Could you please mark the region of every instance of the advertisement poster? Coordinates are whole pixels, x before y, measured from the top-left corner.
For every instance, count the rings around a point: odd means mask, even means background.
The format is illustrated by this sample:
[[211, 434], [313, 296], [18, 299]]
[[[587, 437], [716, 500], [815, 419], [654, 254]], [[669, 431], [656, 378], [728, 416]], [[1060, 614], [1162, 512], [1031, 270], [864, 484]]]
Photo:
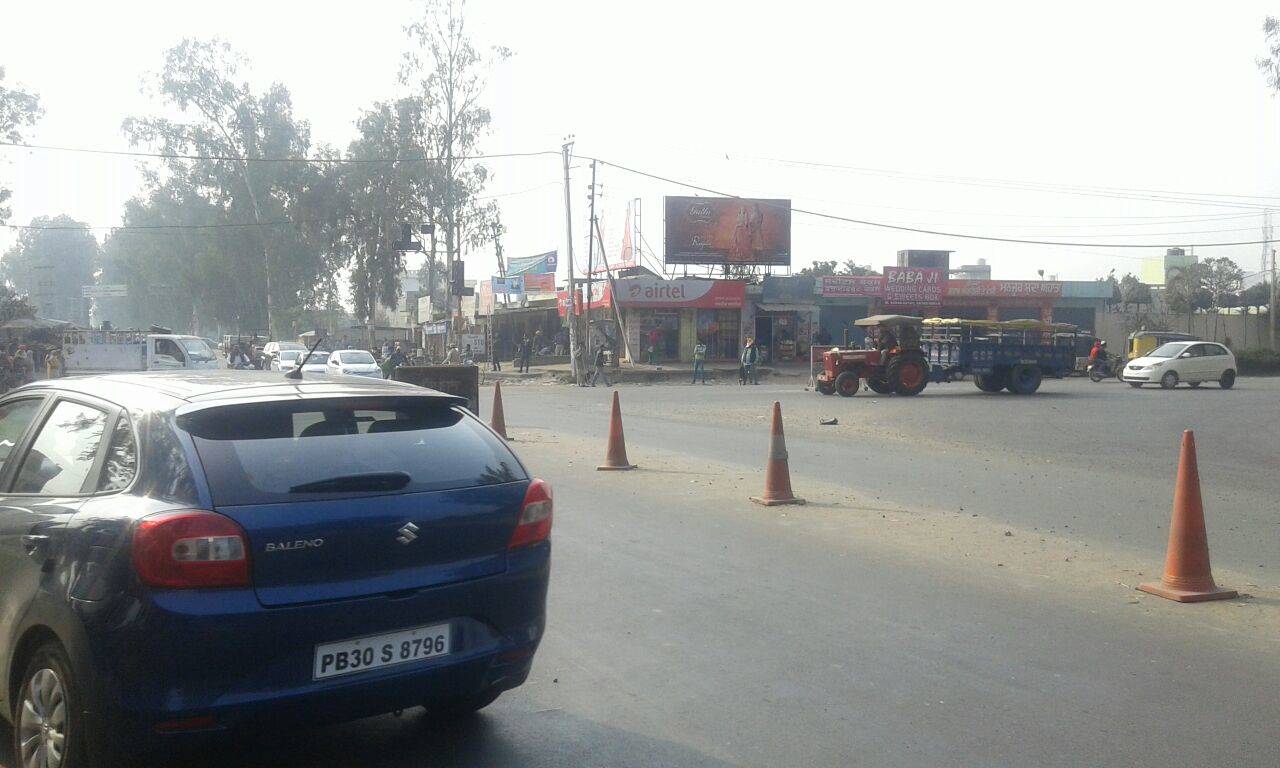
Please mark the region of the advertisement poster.
[[916, 307], [940, 305], [946, 281], [942, 270], [910, 267], [884, 267], [884, 303], [888, 305]]
[[667, 264], [737, 264], [779, 266], [789, 266], [791, 262], [790, 200], [699, 197], [665, 197], [665, 260]]
[[513, 276], [518, 275], [555, 274], [558, 262], [558, 255], [557, 250], [528, 257], [508, 258], [507, 269], [508, 274]]
[[555, 293], [555, 275], [550, 273], [542, 273], [538, 274], [526, 274], [522, 276], [524, 285], [525, 292], [533, 294], [546, 294]]
[[491, 278], [492, 290], [494, 294], [521, 294], [525, 293], [525, 278], [522, 276], [509, 276], [507, 277], [495, 277]]
[[819, 287], [819, 295], [826, 297], [880, 297], [884, 295], [885, 278], [881, 275], [865, 276], [835, 275], [837, 276], [821, 276]]

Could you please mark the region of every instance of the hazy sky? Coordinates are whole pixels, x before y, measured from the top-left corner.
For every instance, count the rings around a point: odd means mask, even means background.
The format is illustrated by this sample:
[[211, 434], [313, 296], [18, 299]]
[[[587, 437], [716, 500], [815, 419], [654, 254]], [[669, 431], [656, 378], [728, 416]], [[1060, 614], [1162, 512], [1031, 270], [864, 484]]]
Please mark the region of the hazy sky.
[[[492, 71], [489, 98], [495, 122], [484, 147], [493, 152], [557, 149], [566, 134], [575, 134], [577, 152], [736, 194], [792, 198], [793, 205], [866, 220], [977, 234], [1086, 242], [1199, 243], [1261, 239], [1261, 207], [1280, 204], [1280, 103], [1269, 94], [1253, 60], [1265, 50], [1260, 25], [1280, 4], [1139, 2], [1001, 3], [673, 2], [473, 0], [468, 11], [478, 41], [511, 47], [516, 55]], [[296, 114], [310, 121], [314, 139], [346, 147], [360, 108], [400, 93], [395, 76], [406, 41], [402, 28], [419, 6], [407, 0], [370, 0], [362, 3], [270, 2], [72, 2], [9, 0], [0, 32], [0, 60], [10, 80], [38, 91], [47, 111], [31, 143], [127, 150], [120, 122], [155, 109], [138, 90], [142, 77], [160, 66], [163, 51], [185, 36], [220, 36], [251, 59], [254, 84], [282, 81], [293, 93]], [[883, 265], [901, 248], [952, 248], [958, 263], [988, 258], [998, 278], [1034, 278], [1039, 268], [1068, 280], [1135, 270], [1144, 251], [1002, 244], [874, 229], [794, 215], [793, 264], [831, 258]], [[0, 173], [15, 190], [12, 223], [64, 212], [96, 226], [118, 225], [123, 204], [141, 185], [134, 159], [0, 148]], [[564, 248], [565, 230], [559, 157], [492, 161], [507, 234], [503, 245], [510, 256]], [[690, 191], [602, 167], [605, 197], [615, 209], [634, 196], [644, 199], [646, 242], [661, 256], [661, 196]], [[574, 172], [575, 250], [584, 251], [587, 163], [579, 157]], [[1258, 270], [1261, 245], [1197, 251], [1202, 255], [1231, 255], [1249, 272]], [[483, 276], [495, 268], [490, 251], [468, 256], [468, 276]], [[1095, 195], [1064, 194], [1063, 186], [1095, 188]], [[0, 249], [16, 235], [0, 229]]]

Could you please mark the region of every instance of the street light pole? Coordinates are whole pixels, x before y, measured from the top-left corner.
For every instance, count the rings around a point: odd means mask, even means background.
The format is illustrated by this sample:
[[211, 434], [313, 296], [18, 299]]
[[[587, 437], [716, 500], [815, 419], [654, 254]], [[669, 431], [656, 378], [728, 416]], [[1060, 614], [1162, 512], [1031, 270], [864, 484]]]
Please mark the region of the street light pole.
[[566, 227], [566, 239], [568, 274], [568, 312], [571, 374], [575, 384], [580, 384], [579, 373], [576, 324], [577, 326], [576, 312], [577, 306], [575, 292], [576, 288], [574, 270], [570, 177], [570, 162], [573, 143], [571, 136], [562, 146]]

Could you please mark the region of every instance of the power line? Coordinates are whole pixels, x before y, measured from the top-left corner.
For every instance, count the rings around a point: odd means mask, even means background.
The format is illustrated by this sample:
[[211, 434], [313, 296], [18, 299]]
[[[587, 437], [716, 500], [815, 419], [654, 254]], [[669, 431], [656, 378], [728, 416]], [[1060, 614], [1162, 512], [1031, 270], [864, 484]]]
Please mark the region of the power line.
[[[1182, 242], [1137, 244], [1133, 243], [1092, 243], [1015, 238], [959, 233], [897, 225], [884, 222], [847, 217], [825, 212], [792, 207], [786, 210], [814, 217], [885, 229], [964, 239], [1034, 245], [1055, 246], [1120, 248], [1221, 247], [1261, 244], [1261, 240], [1191, 244]], [[714, 195], [741, 199], [741, 196], [724, 192], [621, 165], [604, 159], [596, 158], [600, 162], [622, 171]], [[759, 203], [767, 207], [784, 208], [766, 202]]]
[[[966, 176], [947, 176], [810, 161], [741, 155], [745, 159], [826, 170], [937, 183], [963, 184], [1001, 189], [1014, 189], [1128, 199], [1144, 199], [1166, 202], [1184, 202], [1190, 204], [1216, 205], [1220, 207], [1261, 208], [1272, 203], [1253, 204], [1237, 202], [1243, 200], [1278, 201], [1280, 197], [1273, 196], [1181, 191], [1135, 188], [1059, 184], [1055, 183]], [[1207, 198], [1225, 198], [1219, 202]]]
[[[0, 142], [0, 147], [89, 154], [161, 159], [271, 163], [340, 164], [372, 164], [426, 162], [443, 162], [447, 158], [436, 156], [415, 156], [384, 158], [300, 157], [243, 157], [227, 155], [209, 155], [149, 152], [25, 144], [10, 142]], [[552, 151], [534, 151], [532, 152], [492, 153], [458, 156], [452, 157], [454, 161], [545, 156], [560, 154]]]

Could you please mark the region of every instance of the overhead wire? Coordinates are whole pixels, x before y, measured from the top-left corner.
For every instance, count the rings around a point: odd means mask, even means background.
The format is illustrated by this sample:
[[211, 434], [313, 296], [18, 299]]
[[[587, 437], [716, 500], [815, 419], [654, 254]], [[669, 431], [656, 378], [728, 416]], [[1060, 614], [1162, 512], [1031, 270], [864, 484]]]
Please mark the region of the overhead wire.
[[[1257, 240], [1207, 243], [1164, 242], [1158, 243], [1088, 243], [1072, 241], [1059, 241], [971, 234], [898, 225], [885, 222], [856, 218], [792, 206], [787, 209], [791, 212], [831, 220], [878, 228], [963, 239], [1033, 245], [1054, 246], [1119, 248], [1222, 247], [1261, 244], [1270, 240]], [[602, 158], [592, 158], [604, 164], [622, 171], [713, 195], [741, 199], [741, 196], [619, 164]], [[759, 200], [760, 205], [777, 209], [785, 207]]]

